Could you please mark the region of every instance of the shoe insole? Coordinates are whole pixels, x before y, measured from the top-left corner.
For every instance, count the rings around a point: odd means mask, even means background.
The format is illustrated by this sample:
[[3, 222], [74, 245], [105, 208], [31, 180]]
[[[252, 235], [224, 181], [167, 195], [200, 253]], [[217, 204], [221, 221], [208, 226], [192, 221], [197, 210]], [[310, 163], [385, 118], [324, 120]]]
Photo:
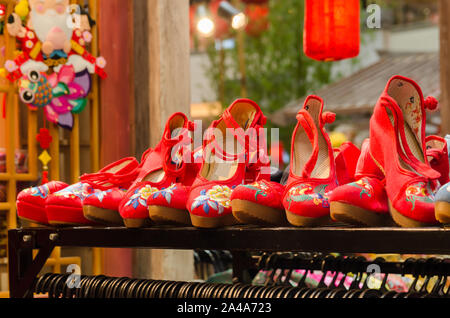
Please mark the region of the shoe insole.
[[[388, 89], [388, 94], [395, 100], [402, 111], [404, 123], [405, 137], [410, 150], [416, 158], [422, 162], [425, 162], [425, 156], [421, 145], [422, 135], [421, 137], [422, 129], [422, 115], [419, 92], [417, 90], [411, 83], [398, 79], [392, 81], [391, 85]], [[403, 150], [404, 150], [403, 146], [401, 143]]]
[[[328, 151], [328, 146], [325, 138], [319, 128], [319, 120], [321, 104], [318, 100], [312, 99], [308, 101], [307, 110], [313, 119], [314, 123], [316, 127], [310, 129], [317, 129], [318, 133], [318, 148], [319, 146], [318, 157], [315, 166], [310, 175], [311, 178], [328, 178], [330, 174], [330, 163]], [[313, 146], [302, 126], [300, 126], [297, 131], [294, 141], [293, 158], [293, 173], [298, 176], [301, 176], [305, 165], [311, 157], [313, 150]]]
[[[206, 150], [205, 157], [205, 163], [202, 168], [201, 175], [208, 180], [213, 181], [215, 180], [220, 181], [227, 180], [234, 176], [237, 170], [239, 162], [239, 159], [233, 160], [222, 158], [224, 157], [212, 151], [213, 144], [209, 144]], [[222, 120], [217, 126], [215, 130], [215, 136], [217, 144], [229, 155], [236, 155], [240, 154], [244, 151], [244, 147], [229, 130], [228, 133], [226, 123]], [[252, 105], [245, 103], [237, 104], [230, 111], [232, 116], [239, 126], [246, 131], [248, 127], [253, 121], [256, 114], [255, 109]]]

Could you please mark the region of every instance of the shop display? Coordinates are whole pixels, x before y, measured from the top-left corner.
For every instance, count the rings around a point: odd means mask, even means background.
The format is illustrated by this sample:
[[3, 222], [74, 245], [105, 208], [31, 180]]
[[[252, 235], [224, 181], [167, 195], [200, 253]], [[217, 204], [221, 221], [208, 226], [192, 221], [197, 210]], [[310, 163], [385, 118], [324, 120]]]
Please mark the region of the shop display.
[[188, 222], [188, 214], [182, 203], [187, 201], [188, 189], [192, 184], [198, 171], [198, 165], [195, 161], [192, 146], [192, 140], [189, 136], [189, 132], [194, 130], [194, 124], [182, 113], [178, 112], [171, 115], [166, 124], [161, 141], [152, 149], [148, 149], [144, 154], [139, 167], [137, 177], [132, 183], [119, 206], [119, 211], [125, 225], [130, 228], [142, 227], [151, 224], [148, 202], [149, 197], [155, 205], [151, 208], [151, 217], [157, 221], [171, 221], [184, 224]]
[[[350, 142], [343, 143], [339, 148], [333, 149], [324, 125], [334, 122], [334, 113], [323, 112], [324, 104], [319, 96], [309, 96], [297, 116], [298, 123], [293, 132], [291, 160], [287, 181], [279, 182], [270, 181], [271, 173], [266, 149], [261, 147], [265, 142], [262, 130], [266, 118], [257, 104], [247, 99], [238, 99], [228, 107], [220, 118], [212, 123], [206, 132], [202, 148], [194, 149], [192, 135], [194, 124], [182, 113], [174, 113], [167, 121], [162, 139], [156, 147], [145, 152], [140, 164], [133, 158], [125, 158], [104, 168], [98, 173], [83, 175], [78, 183], [69, 187], [61, 183], [51, 183], [25, 190], [18, 196], [18, 217], [44, 224], [62, 225], [75, 224], [125, 224], [128, 228], [144, 227], [154, 224], [191, 225], [201, 228], [214, 228], [242, 223], [271, 226], [318, 226], [338, 221], [354, 225], [377, 226], [394, 225], [420, 227], [445, 223], [447, 211], [442, 212], [445, 204], [441, 202], [435, 213], [434, 194], [440, 184], [449, 181], [449, 163], [446, 139], [436, 136], [425, 136], [425, 108], [432, 109], [436, 107], [434, 98], [423, 99], [419, 86], [407, 77], [395, 76], [389, 80], [371, 119], [371, 136], [364, 141], [361, 151]], [[40, 134], [41, 148], [49, 147], [43, 130]], [[223, 149], [233, 145], [232, 154]]]

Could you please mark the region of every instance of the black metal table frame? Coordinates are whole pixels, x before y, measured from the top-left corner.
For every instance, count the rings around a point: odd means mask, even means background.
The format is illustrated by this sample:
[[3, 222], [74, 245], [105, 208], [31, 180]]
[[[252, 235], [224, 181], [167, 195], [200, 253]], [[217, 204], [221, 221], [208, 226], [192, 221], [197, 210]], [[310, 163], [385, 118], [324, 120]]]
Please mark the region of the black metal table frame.
[[[14, 229], [8, 232], [8, 249], [10, 298], [32, 297], [33, 284], [42, 268], [56, 246], [67, 247], [106, 247], [169, 249], [205, 249], [230, 250], [233, 255], [233, 282], [243, 282], [246, 278], [247, 270], [253, 266], [247, 252], [254, 251], [286, 251], [357, 253], [433, 254], [442, 255], [450, 255], [450, 229], [442, 227], [409, 229], [401, 228], [365, 228], [335, 227], [313, 228], [262, 228], [247, 226], [236, 226], [209, 230], [192, 228], [155, 227], [139, 229], [129, 229], [121, 227], [30, 228]], [[33, 260], [33, 250], [38, 250], [37, 254]]]

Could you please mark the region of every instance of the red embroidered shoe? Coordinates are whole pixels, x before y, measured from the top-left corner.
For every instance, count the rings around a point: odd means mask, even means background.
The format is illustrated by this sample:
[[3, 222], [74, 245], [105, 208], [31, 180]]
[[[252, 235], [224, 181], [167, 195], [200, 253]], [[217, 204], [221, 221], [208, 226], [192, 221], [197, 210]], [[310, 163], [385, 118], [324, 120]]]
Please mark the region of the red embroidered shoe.
[[[78, 182], [48, 196], [45, 205], [45, 210], [50, 225], [92, 225], [99, 224], [84, 216], [83, 205], [85, 200], [92, 196], [102, 197], [101, 193], [108, 188], [114, 189], [116, 183], [120, 184], [119, 180], [134, 170], [138, 164], [135, 158], [125, 158], [110, 164], [103, 168], [97, 173], [85, 175], [81, 177], [82, 181]], [[101, 219], [102, 213], [108, 213], [92, 206], [93, 207], [87, 209], [92, 213], [92, 219]], [[108, 195], [109, 200], [108, 205], [102, 206], [107, 208], [112, 206], [112, 196]], [[110, 213], [114, 213], [114, 211], [107, 211]], [[95, 179], [97, 183], [93, 182]], [[96, 202], [92, 200], [89, 202]]]
[[282, 202], [282, 195], [284, 192], [285, 187], [279, 183], [261, 180], [245, 185], [239, 185], [232, 191], [231, 198], [231, 203], [233, 216], [242, 223], [246, 224], [265, 225], [283, 226], [288, 224]]
[[432, 135], [426, 137], [426, 154], [431, 167], [432, 168], [441, 174], [440, 178], [438, 179], [441, 185], [445, 184], [450, 181], [449, 178], [449, 159], [447, 147], [447, 143], [446, 139], [439, 136]]
[[327, 112], [323, 113], [323, 100], [319, 97], [311, 95], [305, 100], [304, 107], [298, 112], [297, 117], [298, 122], [293, 133], [291, 147], [291, 162], [289, 174], [283, 201], [289, 223], [295, 226], [314, 226], [330, 223], [328, 193], [334, 189], [338, 184], [335, 168], [334, 153], [330, 140], [324, 128], [324, 123], [332, 123], [335, 118], [334, 114]]
[[370, 121], [370, 154], [385, 176], [386, 180], [386, 188], [390, 212], [395, 222], [404, 227], [417, 227], [433, 225], [437, 223], [434, 214], [434, 193], [437, 189], [440, 173], [432, 169], [426, 157], [425, 146], [425, 130], [426, 118], [425, 109], [430, 102], [434, 100], [429, 98], [424, 101], [421, 89], [413, 80], [400, 76], [395, 76], [390, 79], [376, 106]]
[[53, 193], [62, 190], [69, 185], [65, 183], [60, 181], [52, 181], [42, 185], [25, 189], [18, 194], [16, 205], [17, 205], [17, 213], [19, 218], [25, 220], [40, 224], [47, 225], [49, 224], [45, 210], [45, 202], [48, 196]]
[[253, 182], [257, 180], [270, 178], [270, 171], [269, 162], [265, 147], [264, 133], [262, 129], [265, 124], [266, 119], [258, 105], [249, 99], [238, 99], [226, 109], [219, 120], [214, 121], [208, 130], [203, 145], [203, 155], [204, 161], [196, 179], [191, 188], [187, 202], [187, 207], [190, 213], [192, 223], [195, 227], [206, 228], [213, 228], [236, 224], [237, 222], [232, 213], [231, 202], [231, 193], [237, 185]]
[[[197, 171], [192, 168], [196, 165], [189, 166], [184, 162], [192, 156], [190, 149], [192, 142], [188, 132], [193, 130], [194, 126], [183, 113], [178, 112], [171, 115], [166, 124], [164, 132], [161, 140], [155, 148], [147, 150], [142, 159], [138, 175], [134, 182], [126, 193], [119, 206], [119, 211], [126, 227], [131, 228], [135, 228], [147, 226], [151, 224], [147, 201], [154, 194], [164, 189], [168, 189], [173, 185], [182, 181], [187, 184], [191, 183], [194, 178]], [[165, 192], [174, 191], [173, 187]], [[179, 199], [174, 197], [174, 202]], [[169, 198], [169, 194], [163, 198]]]
[[166, 188], [162, 188], [151, 195], [149, 197], [147, 201], [150, 219], [156, 224], [188, 225], [192, 225], [191, 222], [188, 210], [186, 208], [186, 204], [189, 194], [190, 188], [200, 168], [201, 164], [194, 159], [201, 156], [201, 146], [196, 152], [189, 152], [183, 157], [186, 158], [190, 153], [194, 154], [190, 158], [190, 160], [184, 160], [185, 170], [185, 178], [178, 183], [172, 185]]
[[89, 220], [103, 224], [112, 225], [123, 225], [123, 221], [118, 211], [119, 205], [130, 185], [136, 179], [139, 165], [138, 161], [134, 157], [129, 157], [120, 160], [104, 168], [104, 172], [100, 172], [92, 174], [87, 174], [80, 177], [80, 182], [89, 184], [93, 187], [94, 192], [88, 195], [83, 201], [83, 212], [85, 217]]
[[381, 171], [375, 164], [372, 159], [369, 152], [369, 139], [366, 139], [363, 143], [355, 174], [356, 181], [342, 185], [334, 189], [329, 195], [330, 207], [330, 215], [335, 220], [355, 225], [378, 226], [390, 225], [392, 222], [390, 217], [387, 196], [384, 186], [384, 176]]

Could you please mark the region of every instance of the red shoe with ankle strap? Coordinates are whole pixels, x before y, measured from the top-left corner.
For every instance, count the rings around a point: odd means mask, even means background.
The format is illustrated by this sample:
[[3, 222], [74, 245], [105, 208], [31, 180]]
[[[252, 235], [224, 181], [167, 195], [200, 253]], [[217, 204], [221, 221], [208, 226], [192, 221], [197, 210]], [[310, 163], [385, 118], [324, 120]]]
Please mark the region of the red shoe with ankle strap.
[[392, 221], [390, 217], [387, 196], [384, 185], [384, 175], [372, 160], [369, 151], [370, 142], [367, 138], [363, 143], [360, 156], [356, 167], [355, 176], [356, 181], [339, 186], [332, 191], [329, 196], [330, 206], [330, 214], [332, 219], [353, 225], [380, 226], [390, 225]]
[[145, 152], [143, 156], [137, 177], [123, 198], [119, 206], [119, 211], [126, 227], [131, 228], [137, 228], [147, 226], [151, 224], [148, 207], [148, 199], [154, 194], [163, 189], [167, 189], [177, 183], [190, 184], [195, 177], [196, 171], [196, 164], [190, 161], [192, 157], [192, 153], [191, 148], [192, 140], [189, 136], [189, 131], [194, 130], [194, 124], [188, 120], [186, 116], [182, 113], [178, 112], [171, 115], [166, 124], [162, 139], [154, 149], [150, 149]]
[[17, 214], [19, 218], [28, 221], [35, 223], [45, 225], [49, 225], [47, 215], [45, 211], [45, 204], [47, 197], [51, 194], [59, 191], [69, 186], [67, 184], [60, 181], [52, 181], [39, 186], [33, 187], [25, 189], [18, 194], [16, 205], [17, 205]]
[[[86, 199], [93, 196], [98, 200], [107, 189], [115, 190], [115, 188], [127, 185], [130, 181], [125, 178], [137, 168], [138, 164], [135, 158], [129, 157], [110, 164], [103, 168], [98, 173], [83, 175], [80, 181], [48, 196], [45, 205], [45, 210], [50, 225], [92, 225], [99, 223], [85, 217], [83, 205]], [[105, 200], [101, 206], [106, 208], [110, 207], [112, 209], [107, 211], [96, 209], [94, 205], [89, 211], [94, 212], [92, 219], [100, 219], [102, 215], [117, 213], [114, 209], [117, 209], [118, 202], [114, 201], [115, 197], [115, 191], [110, 191], [102, 198]], [[96, 202], [92, 198], [91, 203]]]
[[330, 222], [328, 193], [338, 186], [335, 166], [334, 153], [330, 140], [324, 128], [325, 123], [332, 123], [335, 118], [335, 114], [327, 112], [323, 113], [323, 101], [320, 97], [311, 95], [305, 100], [304, 107], [298, 112], [297, 117], [298, 122], [293, 133], [291, 147], [291, 161], [290, 170], [283, 201], [288, 222], [295, 226], [313, 226], [326, 224]]
[[370, 153], [375, 162], [386, 177], [386, 188], [391, 216], [398, 225], [405, 227], [419, 227], [437, 224], [434, 213], [434, 193], [437, 189], [440, 173], [432, 169], [426, 157], [425, 136], [426, 115], [425, 108], [429, 105], [434, 105], [435, 99], [429, 97], [425, 102], [419, 86], [413, 80], [400, 76], [394, 76], [389, 80], [385, 89], [377, 103], [370, 121]]
[[139, 164], [135, 158], [129, 157], [120, 160], [110, 165], [105, 172], [100, 172], [91, 174], [87, 174], [80, 177], [80, 182], [89, 184], [93, 187], [94, 192], [88, 195], [83, 201], [83, 212], [85, 217], [89, 220], [99, 223], [109, 225], [123, 225], [123, 221], [118, 211], [119, 204], [124, 197], [126, 192], [136, 178]]
[[[286, 214], [283, 204], [283, 194], [285, 190], [285, 186], [279, 183], [262, 180], [246, 185], [240, 185], [235, 188], [232, 193], [231, 198], [232, 211], [235, 218], [245, 224], [281, 226], [288, 225]], [[351, 142], [345, 142], [339, 148], [334, 149], [335, 157], [337, 178], [340, 184], [354, 181], [354, 177], [357, 161], [361, 151]]]
[[196, 179], [191, 188], [186, 206], [189, 211], [192, 223], [195, 227], [206, 228], [215, 228], [239, 223], [232, 214], [231, 201], [231, 195], [234, 188], [241, 184], [251, 183], [257, 180], [270, 180], [270, 174], [269, 159], [265, 150], [265, 141], [262, 129], [266, 122], [266, 118], [257, 104], [249, 99], [238, 99], [226, 109], [219, 120], [214, 121], [208, 129], [203, 145], [203, 163]]
[[153, 223], [163, 225], [192, 225], [189, 214], [186, 208], [186, 204], [191, 186], [200, 168], [200, 163], [194, 161], [196, 156], [201, 156], [201, 148], [194, 152], [190, 160], [185, 160], [186, 170], [185, 178], [181, 179], [178, 183], [162, 188], [150, 195], [147, 201], [149, 216]]

